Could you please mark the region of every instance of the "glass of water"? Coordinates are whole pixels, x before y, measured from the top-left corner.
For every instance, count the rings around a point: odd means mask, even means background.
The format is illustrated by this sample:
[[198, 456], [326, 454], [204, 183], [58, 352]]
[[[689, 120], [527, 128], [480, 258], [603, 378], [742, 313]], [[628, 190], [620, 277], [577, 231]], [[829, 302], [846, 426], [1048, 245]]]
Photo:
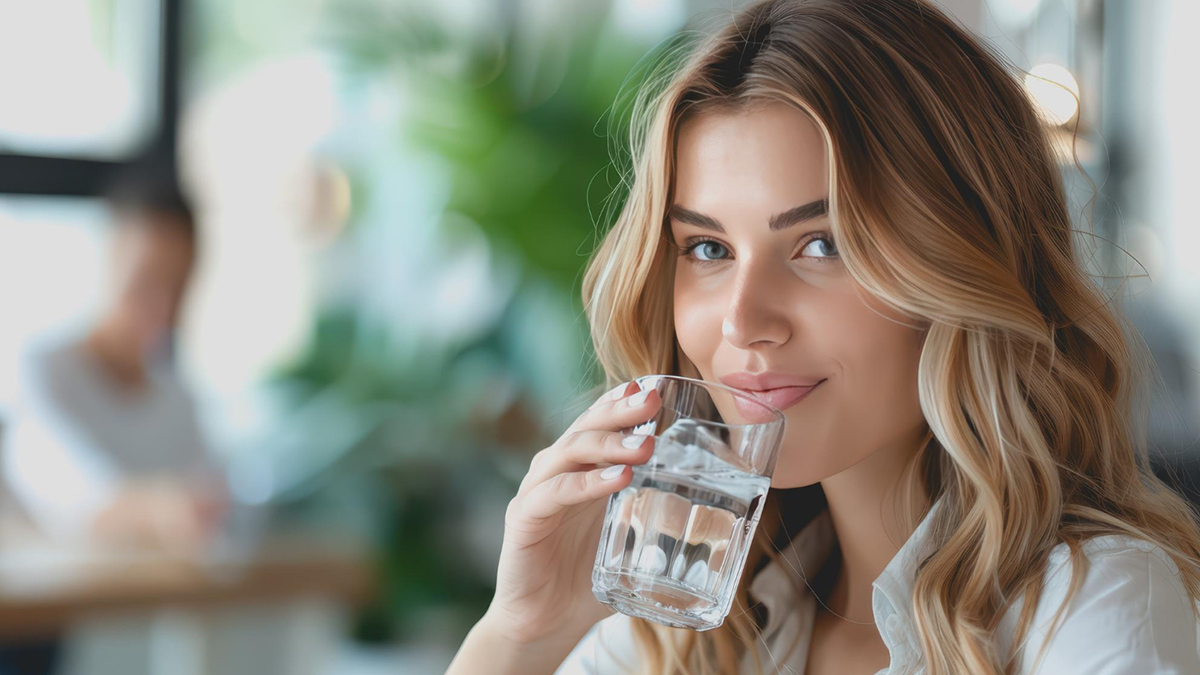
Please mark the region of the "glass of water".
[[592, 576], [593, 592], [598, 600], [625, 614], [676, 627], [704, 631], [720, 626], [729, 612], [770, 483], [786, 427], [784, 413], [739, 390], [716, 383], [672, 375], [649, 375], [635, 379], [641, 390], [656, 388], [663, 404], [654, 418], [633, 428], [632, 433], [656, 436], [654, 453], [645, 465], [634, 465], [631, 485], [609, 497]]

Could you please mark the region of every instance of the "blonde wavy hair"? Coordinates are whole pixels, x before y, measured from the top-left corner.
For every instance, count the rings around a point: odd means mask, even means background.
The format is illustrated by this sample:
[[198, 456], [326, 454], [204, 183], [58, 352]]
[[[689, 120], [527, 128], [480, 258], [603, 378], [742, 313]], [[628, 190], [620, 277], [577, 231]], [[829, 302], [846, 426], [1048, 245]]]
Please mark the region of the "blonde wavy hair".
[[[925, 0], [770, 0], [747, 7], [695, 44], [675, 43], [655, 67], [634, 94], [622, 209], [592, 255], [581, 290], [596, 355], [610, 386], [648, 372], [700, 376], [679, 349], [671, 319], [674, 254], [665, 233], [677, 131], [684, 120], [703, 112], [736, 112], [759, 102], [786, 102], [810, 115], [823, 134], [828, 148], [831, 228], [848, 273], [866, 292], [929, 328], [919, 362], [919, 399], [930, 433], [904, 484], [942, 502], [933, 524], [940, 546], [919, 568], [911, 602], [921, 646], [930, 675], [1007, 673], [1014, 667], [1013, 655], [998, 654], [992, 638], [1005, 609], [1023, 600], [1016, 644], [1029, 628], [1050, 550], [1065, 541], [1075, 562], [1072, 595], [1085, 568], [1080, 543], [1099, 535], [1126, 534], [1160, 545], [1176, 563], [1193, 602], [1200, 596], [1200, 529], [1189, 505], [1150, 473], [1145, 430], [1146, 373], [1156, 372], [1145, 345], [1082, 265], [1051, 139], [1015, 76], [1019, 71]], [[750, 573], [777, 556], [780, 528], [810, 520], [823, 501], [815, 497], [781, 509], [779, 491], [771, 490], [736, 596], [735, 610], [721, 627], [701, 634], [633, 619], [644, 674], [736, 672], [740, 655], [753, 649], [762, 632], [748, 610]]]

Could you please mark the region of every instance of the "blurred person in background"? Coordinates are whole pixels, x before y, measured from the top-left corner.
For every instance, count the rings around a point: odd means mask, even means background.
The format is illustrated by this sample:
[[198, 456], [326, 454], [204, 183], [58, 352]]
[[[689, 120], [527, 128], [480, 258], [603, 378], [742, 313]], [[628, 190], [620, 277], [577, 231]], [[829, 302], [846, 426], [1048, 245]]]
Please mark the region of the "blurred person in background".
[[[150, 154], [118, 176], [106, 196], [113, 217], [105, 302], [96, 320], [84, 330], [66, 338], [33, 346], [22, 358], [16, 415], [3, 452], [4, 476], [14, 496], [42, 531], [60, 543], [73, 546], [106, 545], [150, 548], [178, 556], [194, 556], [216, 534], [224, 512], [225, 489], [198, 423], [192, 396], [173, 368], [172, 339], [195, 260], [196, 232], [192, 209], [176, 184], [171, 166]], [[52, 674], [61, 660], [62, 636], [0, 644], [0, 675]]]
[[15, 497], [44, 532], [64, 542], [159, 547], [185, 556], [194, 553], [214, 535], [224, 510], [225, 492], [214, 458], [201, 431], [191, 393], [173, 368], [172, 339], [196, 258], [197, 236], [192, 210], [177, 184], [171, 165], [149, 154], [116, 178], [106, 196], [113, 216], [105, 303], [95, 321], [79, 334], [36, 346], [23, 358], [17, 414], [4, 457], [4, 473]]

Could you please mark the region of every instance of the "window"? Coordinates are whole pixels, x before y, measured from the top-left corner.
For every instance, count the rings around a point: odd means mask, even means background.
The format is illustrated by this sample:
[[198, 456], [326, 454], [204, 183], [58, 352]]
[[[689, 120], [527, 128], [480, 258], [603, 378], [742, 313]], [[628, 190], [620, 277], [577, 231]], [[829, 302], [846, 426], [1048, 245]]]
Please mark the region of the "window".
[[101, 190], [108, 174], [151, 143], [173, 152], [178, 102], [179, 17], [183, 0], [0, 0], [0, 193], [60, 195], [95, 195]]

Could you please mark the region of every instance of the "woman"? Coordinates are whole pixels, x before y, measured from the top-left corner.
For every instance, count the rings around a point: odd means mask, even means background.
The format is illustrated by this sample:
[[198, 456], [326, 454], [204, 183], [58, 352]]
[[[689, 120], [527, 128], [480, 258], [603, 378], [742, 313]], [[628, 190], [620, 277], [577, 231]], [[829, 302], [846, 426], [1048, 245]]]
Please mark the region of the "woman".
[[695, 634], [613, 614], [590, 596], [590, 574], [606, 497], [631, 483], [628, 465], [647, 461], [652, 442], [621, 444], [624, 430], [654, 414], [658, 396], [623, 384], [584, 413], [556, 443], [538, 454], [508, 511], [496, 598], [451, 665], [450, 673], [927, 673], [931, 675], [1022, 673], [1199, 673], [1197, 600], [1200, 589], [1200, 533], [1187, 505], [1150, 474], [1136, 404], [1147, 357], [1125, 322], [1081, 267], [1054, 155], [1035, 112], [1003, 62], [929, 3], [917, 0], [772, 0], [747, 8], [700, 46], [644, 110], [649, 124], [635, 139], [631, 194], [588, 269], [583, 288], [598, 357], [614, 382], [646, 373], [676, 373], [758, 389], [798, 386], [770, 496], [730, 615], [719, 629]]

